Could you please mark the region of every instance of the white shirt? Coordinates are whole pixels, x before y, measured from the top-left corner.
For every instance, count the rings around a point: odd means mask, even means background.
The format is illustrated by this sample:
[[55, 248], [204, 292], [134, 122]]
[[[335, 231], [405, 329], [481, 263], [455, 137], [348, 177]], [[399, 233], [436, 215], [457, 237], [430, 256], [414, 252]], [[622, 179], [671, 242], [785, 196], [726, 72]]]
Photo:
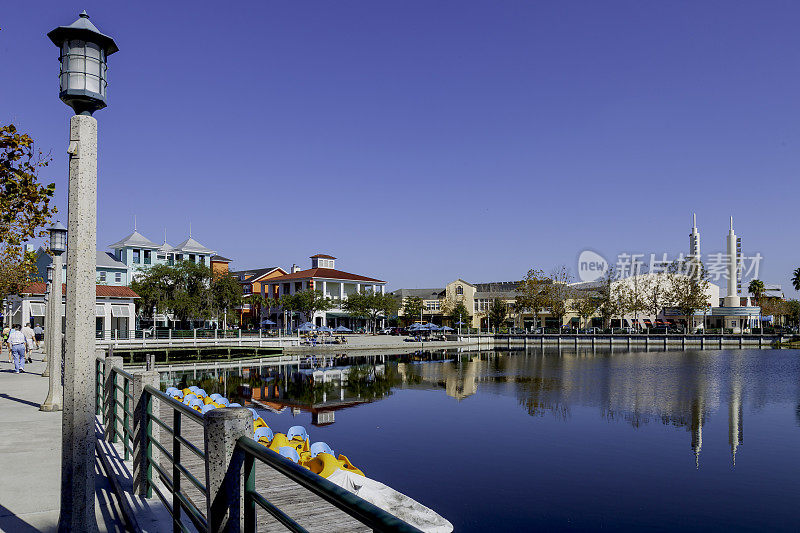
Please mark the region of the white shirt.
[[10, 333], [7, 341], [9, 345], [13, 346], [19, 344], [26, 345], [26, 338], [22, 332], [13, 328]]
[[26, 326], [21, 327], [21, 331], [26, 338], [29, 339], [33, 339], [35, 334], [33, 329], [30, 328]]

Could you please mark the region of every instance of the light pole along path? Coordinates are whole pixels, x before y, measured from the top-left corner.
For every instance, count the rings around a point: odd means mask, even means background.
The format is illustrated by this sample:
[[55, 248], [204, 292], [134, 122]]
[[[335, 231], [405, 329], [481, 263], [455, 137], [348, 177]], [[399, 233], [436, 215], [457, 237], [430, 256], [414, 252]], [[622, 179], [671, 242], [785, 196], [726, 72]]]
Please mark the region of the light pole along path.
[[40, 407], [40, 411], [61, 411], [63, 406], [62, 368], [62, 311], [63, 307], [62, 276], [62, 254], [65, 250], [67, 229], [60, 222], [56, 221], [49, 230], [50, 234], [50, 249], [53, 255], [49, 300], [46, 311], [48, 322], [46, 329], [47, 336], [45, 346], [48, 358], [46, 372], [42, 375], [49, 378], [49, 388], [46, 400]]
[[[83, 11], [77, 20], [68, 26], [59, 26], [47, 34], [60, 51], [60, 98], [76, 112], [70, 119], [68, 213], [69, 244], [67, 260], [66, 339], [62, 425], [62, 463], [59, 532], [83, 531], [91, 533], [98, 530], [95, 516], [94, 427], [94, 387], [96, 276], [97, 158], [97, 123], [91, 113], [106, 107], [106, 57], [119, 50], [113, 39], [103, 34], [90, 22], [87, 14]], [[60, 286], [54, 292], [60, 293]]]

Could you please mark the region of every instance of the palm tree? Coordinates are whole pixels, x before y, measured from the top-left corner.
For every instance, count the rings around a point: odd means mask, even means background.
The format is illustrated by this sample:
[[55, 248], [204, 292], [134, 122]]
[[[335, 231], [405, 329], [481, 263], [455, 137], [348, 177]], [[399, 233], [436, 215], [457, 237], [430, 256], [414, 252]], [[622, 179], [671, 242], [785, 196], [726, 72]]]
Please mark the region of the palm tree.
[[800, 268], [796, 268], [793, 273], [793, 276], [791, 281], [793, 286], [796, 291], [800, 291]]
[[265, 298], [261, 294], [257, 293], [253, 293], [248, 296], [247, 301], [252, 312], [254, 318], [256, 322], [256, 326], [260, 328], [260, 312], [265, 302]]
[[[760, 298], [764, 295], [765, 287], [763, 281], [756, 279], [752, 279], [749, 284], [748, 288], [748, 292], [757, 300], [760, 306]], [[761, 330], [762, 324], [761, 320], [762, 316], [761, 309], [759, 315], [759, 331], [763, 331]]]

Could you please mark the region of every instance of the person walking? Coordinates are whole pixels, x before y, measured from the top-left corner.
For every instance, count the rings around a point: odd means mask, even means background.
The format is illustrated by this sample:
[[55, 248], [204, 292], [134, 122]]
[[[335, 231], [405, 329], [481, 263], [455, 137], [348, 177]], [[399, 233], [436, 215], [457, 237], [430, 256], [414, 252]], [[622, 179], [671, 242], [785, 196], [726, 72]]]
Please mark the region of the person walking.
[[24, 372], [25, 363], [28, 345], [28, 341], [20, 329], [22, 329], [20, 325], [15, 325], [9, 335], [7, 343], [10, 350], [13, 355], [14, 368], [16, 373]]
[[44, 332], [42, 327], [38, 324], [33, 328], [34, 334], [35, 343], [35, 347], [38, 351], [41, 347], [39, 346], [43, 339], [43, 336]]
[[[10, 326], [6, 326], [3, 330], [2, 335], [3, 335], [2, 340], [2, 345], [0, 345], [0, 349], [2, 346], [7, 344], [9, 333], [10, 335], [11, 328]], [[8, 358], [8, 362], [13, 362], [12, 355], [10, 348], [9, 347]]]
[[[26, 339], [26, 346], [33, 346], [35, 335], [34, 330], [30, 327], [30, 323], [26, 323], [21, 329], [22, 332]], [[32, 360], [30, 357], [30, 352], [28, 352], [26, 358], [27, 362], [31, 364]]]

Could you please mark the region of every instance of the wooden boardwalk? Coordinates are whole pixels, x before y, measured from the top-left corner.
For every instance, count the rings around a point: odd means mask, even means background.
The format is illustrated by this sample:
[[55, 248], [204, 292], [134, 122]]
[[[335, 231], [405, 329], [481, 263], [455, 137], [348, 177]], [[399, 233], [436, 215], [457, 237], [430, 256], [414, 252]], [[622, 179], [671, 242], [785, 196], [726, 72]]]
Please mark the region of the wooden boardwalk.
[[[260, 494], [305, 528], [311, 533], [336, 532], [346, 533], [372, 531], [368, 528], [340, 510], [260, 461], [256, 460], [256, 488]], [[182, 430], [181, 435], [199, 449], [204, 451], [203, 427], [185, 415], [181, 418]], [[205, 484], [205, 463], [195, 454], [185, 447], [181, 448], [181, 464], [201, 482]], [[270, 515], [257, 506], [257, 532], [279, 532], [286, 531], [286, 527], [279, 523]], [[205, 515], [206, 511], [206, 501], [205, 494], [196, 488], [185, 476], [181, 476], [181, 488]], [[166, 402], [162, 401], [159, 406], [159, 418], [172, 427], [173, 410]], [[165, 430], [160, 429], [159, 442], [171, 453], [172, 445], [171, 436]], [[168, 461], [160, 461], [163, 470], [171, 475], [173, 466]]]

